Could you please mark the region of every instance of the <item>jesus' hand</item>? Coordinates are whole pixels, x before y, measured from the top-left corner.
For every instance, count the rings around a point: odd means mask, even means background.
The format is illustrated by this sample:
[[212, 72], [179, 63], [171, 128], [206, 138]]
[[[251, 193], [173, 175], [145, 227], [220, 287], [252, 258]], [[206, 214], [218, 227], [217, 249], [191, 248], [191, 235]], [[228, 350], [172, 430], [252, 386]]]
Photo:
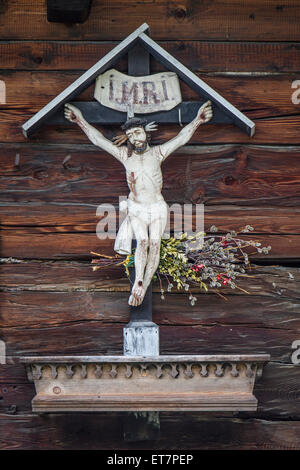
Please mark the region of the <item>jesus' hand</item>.
[[71, 122], [75, 122], [83, 118], [81, 111], [76, 107], [70, 104], [71, 103], [66, 103], [65, 105], [64, 114], [65, 118]]
[[197, 119], [200, 124], [203, 124], [209, 121], [212, 117], [212, 110], [211, 101], [207, 101], [201, 106], [197, 114]]

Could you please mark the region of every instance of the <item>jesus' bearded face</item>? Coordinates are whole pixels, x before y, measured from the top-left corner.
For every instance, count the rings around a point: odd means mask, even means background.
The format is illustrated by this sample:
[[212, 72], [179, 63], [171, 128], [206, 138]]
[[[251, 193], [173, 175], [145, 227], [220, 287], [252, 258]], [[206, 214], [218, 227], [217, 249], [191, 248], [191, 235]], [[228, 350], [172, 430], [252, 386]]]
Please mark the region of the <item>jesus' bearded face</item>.
[[145, 131], [143, 127], [132, 127], [126, 131], [126, 135], [128, 136], [129, 141], [134, 147], [135, 148], [139, 149], [144, 147], [146, 142], [147, 142], [147, 136]]

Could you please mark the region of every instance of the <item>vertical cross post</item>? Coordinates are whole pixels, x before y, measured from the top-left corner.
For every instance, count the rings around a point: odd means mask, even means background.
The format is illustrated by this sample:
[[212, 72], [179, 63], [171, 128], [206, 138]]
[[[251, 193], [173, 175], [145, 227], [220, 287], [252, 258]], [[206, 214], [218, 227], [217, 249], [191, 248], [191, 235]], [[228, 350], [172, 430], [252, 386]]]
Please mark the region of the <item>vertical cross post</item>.
[[[145, 297], [141, 305], [137, 307], [130, 306], [130, 321], [123, 330], [123, 354], [126, 356], [159, 356], [159, 327], [152, 320], [152, 282], [147, 290]], [[128, 442], [134, 442], [148, 440], [155, 440], [159, 439], [160, 433], [160, 419], [158, 410], [149, 412], [128, 412], [123, 422], [123, 430], [124, 440]], [[129, 268], [131, 284], [135, 281], [135, 268]]]
[[150, 74], [150, 55], [148, 51], [138, 43], [133, 48], [128, 51], [128, 75], [137, 76], [146, 76]]
[[[155, 356], [159, 355], [159, 329], [157, 325], [152, 322], [152, 286], [150, 283], [142, 304], [137, 307], [130, 306], [130, 321], [124, 330], [124, 336], [123, 351], [124, 355], [130, 355]], [[140, 44], [136, 44], [128, 53], [128, 74], [135, 76], [150, 75], [150, 57], [148, 52]], [[135, 276], [134, 268], [130, 268], [130, 279], [133, 284]]]
[[[159, 327], [152, 320], [152, 282], [148, 288], [143, 301], [139, 307], [130, 306], [130, 321], [123, 330], [123, 354], [133, 356], [159, 356]], [[123, 433], [125, 441], [133, 442], [147, 440], [154, 440], [159, 438], [160, 432], [160, 423], [159, 412], [152, 411], [150, 412], [142, 412], [128, 413], [123, 424]], [[135, 76], [145, 76], [150, 74], [150, 60], [149, 53], [138, 44], [128, 52], [128, 74]], [[129, 268], [131, 285], [135, 279], [135, 268]]]
[[[123, 341], [123, 354], [133, 356], [159, 356], [159, 327], [152, 320], [152, 282], [147, 290], [145, 297], [141, 305], [137, 307], [131, 306], [130, 309], [130, 321], [123, 330], [124, 343]], [[129, 268], [131, 284], [134, 282], [135, 274], [135, 268]]]

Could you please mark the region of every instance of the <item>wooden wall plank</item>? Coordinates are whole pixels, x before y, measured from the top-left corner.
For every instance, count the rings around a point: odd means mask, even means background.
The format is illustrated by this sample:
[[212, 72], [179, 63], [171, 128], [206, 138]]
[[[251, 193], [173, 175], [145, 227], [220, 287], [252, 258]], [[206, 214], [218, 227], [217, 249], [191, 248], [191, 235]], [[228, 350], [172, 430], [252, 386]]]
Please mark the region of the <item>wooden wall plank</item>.
[[[53, 233], [41, 234], [37, 233], [32, 229], [5, 231], [2, 236], [1, 257], [5, 258], [10, 257], [16, 258], [45, 259], [85, 259], [91, 257], [90, 252], [100, 252], [106, 255], [110, 255], [114, 254], [113, 247], [115, 239], [111, 239], [99, 240], [95, 233], [75, 234], [61, 233]], [[261, 262], [267, 260], [271, 261], [300, 259], [300, 239], [299, 235], [266, 235], [255, 235], [255, 240], [259, 242], [264, 246], [271, 246], [272, 248], [268, 254], [258, 254], [253, 251], [249, 252], [249, 257], [252, 261], [256, 260]], [[248, 235], [248, 239], [254, 239], [253, 235]]]
[[[217, 325], [170, 326], [160, 325], [160, 334], [161, 354], [215, 354], [254, 354], [270, 354], [272, 360], [290, 363], [291, 346], [296, 334], [299, 338], [300, 330], [292, 331], [287, 329], [258, 327], [250, 325]], [[23, 328], [21, 325], [15, 328], [1, 328], [1, 338], [6, 344], [8, 356], [41, 355], [78, 355], [79, 350], [81, 355], [121, 355], [123, 350], [123, 328], [125, 324], [110, 323], [104, 326], [98, 321], [73, 321], [64, 325], [45, 327]], [[129, 314], [125, 322], [129, 321]]]
[[[254, 136], [250, 137], [244, 132], [235, 126], [230, 124], [211, 124], [203, 127], [194, 134], [190, 141], [191, 144], [251, 144], [286, 145], [300, 145], [300, 136], [299, 132], [300, 120], [300, 115], [295, 114], [295, 116], [281, 117], [275, 117], [263, 119], [254, 119], [256, 126], [256, 132]], [[0, 111], [0, 142], [9, 143], [20, 143], [29, 142], [23, 135], [21, 131], [22, 124], [32, 116], [32, 112], [25, 112], [17, 109]], [[62, 143], [76, 144], [83, 143], [88, 143], [87, 137], [74, 126], [52, 126], [43, 127], [39, 130], [30, 138], [30, 142], [51, 144]], [[172, 138], [178, 133], [180, 129], [178, 125], [170, 125], [169, 127], [161, 126], [153, 139], [153, 143], [160, 143]], [[105, 134], [110, 139], [121, 131], [119, 128], [109, 129], [103, 127], [98, 129]]]
[[[283, 5], [278, 5], [277, 0], [242, 2], [238, 0], [215, 0], [213, 4], [200, 2], [192, 3], [188, 0], [175, 0], [171, 3], [164, 0], [154, 1], [138, 2], [131, 0], [104, 3], [100, 0], [94, 0], [89, 18], [84, 24], [75, 24], [72, 28], [64, 24], [47, 22], [46, 5], [43, 0], [12, 0], [3, 3], [0, 12], [1, 17], [0, 36], [4, 39], [27, 39], [32, 40], [33, 32], [36, 39], [98, 40], [121, 40], [142, 24], [148, 17], [152, 39], [169, 39], [224, 40], [299, 41], [300, 36], [299, 27], [299, 6], [297, 0], [290, 0]], [[123, 19], [126, 10], [126, 21]]]
[[300, 407], [299, 406], [300, 395], [299, 382], [299, 377], [300, 369], [298, 365], [290, 364], [282, 364], [269, 362], [265, 367], [262, 378], [256, 383], [254, 391], [259, 403], [257, 415], [261, 417], [279, 417], [279, 416], [288, 420], [293, 416], [299, 416]]
[[[161, 353], [180, 353], [192, 354], [196, 349], [198, 353], [249, 353], [254, 350], [258, 353], [270, 353], [273, 360], [291, 363], [292, 343], [300, 333], [299, 312], [299, 300], [295, 283], [284, 278], [284, 275], [268, 278], [269, 286], [265, 286], [266, 280], [261, 274], [259, 279], [254, 280], [252, 294], [248, 300], [247, 295], [235, 295], [228, 293], [226, 301], [213, 294], [203, 294], [199, 296], [195, 307], [191, 308], [186, 295], [174, 294], [168, 296], [168, 301], [161, 301], [159, 294], [154, 294], [154, 321], [160, 325], [161, 337]], [[8, 356], [32, 354], [77, 354], [80, 343], [80, 354], [120, 354], [122, 350], [122, 329], [129, 320], [128, 293], [113, 293], [97, 292], [86, 287], [78, 292], [15, 291], [2, 293], [1, 310], [2, 314], [1, 337], [6, 343]], [[288, 284], [293, 285], [289, 290]]]
[[18, 364], [1, 364], [0, 371], [0, 384], [3, 385], [11, 384], [15, 385], [22, 384], [27, 384], [28, 386], [28, 379], [26, 371], [24, 365], [22, 364], [16, 365]]
[[[258, 233], [287, 234], [300, 234], [300, 210], [297, 206], [297, 196], [286, 198], [278, 197], [276, 201], [277, 205], [265, 205], [264, 200], [252, 200], [257, 206], [239, 205], [240, 201], [235, 199], [229, 202], [220, 198], [219, 205], [212, 205], [209, 199], [205, 200], [204, 211], [204, 230], [209, 233], [211, 225], [216, 225], [221, 233], [227, 232], [231, 230], [239, 231], [243, 227], [248, 224], [254, 228], [253, 234]], [[12, 203], [0, 206], [0, 230], [10, 230], [19, 229], [23, 226], [39, 227], [39, 233], [52, 233], [56, 232], [77, 233], [95, 232], [98, 223], [102, 216], [96, 216], [97, 204], [79, 203], [75, 206], [70, 203], [27, 203], [22, 201], [18, 204]], [[196, 228], [196, 219], [195, 215], [186, 214], [186, 218], [189, 226]], [[172, 209], [174, 195], [170, 194], [167, 201]], [[118, 218], [118, 203], [112, 205], [115, 209]], [[111, 223], [114, 218], [107, 216], [105, 220]], [[246, 204], [250, 202], [246, 199], [242, 199], [241, 203]], [[111, 196], [112, 201], [118, 200], [116, 196]], [[102, 198], [97, 201], [100, 203], [107, 198]], [[176, 203], [181, 203], [185, 201], [179, 199]], [[174, 223], [171, 218], [171, 229]], [[197, 200], [201, 201], [199, 194]]]
[[[187, 199], [194, 202], [199, 201], [206, 202], [209, 198], [208, 194], [215, 195], [214, 201], [218, 203], [228, 195], [228, 186], [232, 186], [231, 191], [229, 190], [232, 196], [235, 191], [243, 195], [249, 202], [253, 197], [257, 198], [258, 205], [266, 203], [271, 190], [276, 199], [275, 193], [280, 194], [282, 197], [286, 191], [285, 185], [280, 183], [280, 178], [283, 177], [288, 180], [293, 188], [293, 195], [297, 194], [297, 171], [298, 164], [295, 158], [295, 152], [286, 151], [288, 148], [264, 148], [264, 154], [261, 152], [262, 148], [251, 146], [246, 149], [242, 147], [235, 147], [231, 155], [225, 151], [219, 153], [217, 158], [218, 162], [214, 172], [214, 181], [210, 192], [208, 187], [212, 181], [210, 177], [212, 169], [212, 163], [214, 159], [214, 152], [200, 158], [191, 158], [190, 171], [190, 177], [191, 183], [188, 188], [186, 195]], [[264, 191], [268, 192], [268, 196], [264, 197]], [[258, 183], [262, 177], [263, 184]], [[221, 161], [221, 154], [225, 157]], [[275, 199], [273, 199], [275, 206], [276, 204]]]
[[161, 437], [158, 441], [124, 442], [122, 438], [122, 413], [111, 413], [54, 415], [39, 416], [35, 415], [13, 416], [1, 415], [0, 423], [1, 449], [60, 450], [97, 450], [102, 449], [114, 451], [124, 449], [151, 449], [156, 450], [169, 448], [171, 444], [174, 450], [175, 443], [179, 443], [181, 449], [226, 450], [300, 450], [300, 444], [299, 436], [300, 430], [300, 422], [296, 420], [292, 423], [284, 420], [272, 421], [266, 420], [211, 416], [184, 412], [172, 413], [161, 412], [160, 416], [161, 424]]
[[[293, 331], [296, 337], [300, 329], [300, 319], [298, 314], [300, 301], [296, 291], [299, 287], [299, 281], [290, 281], [286, 272], [285, 279], [283, 275], [279, 278], [274, 276], [264, 283], [262, 276], [244, 281], [237, 280], [237, 285], [247, 288], [250, 295], [238, 290], [220, 289], [226, 298], [221, 298], [212, 291], [206, 294], [204, 291], [195, 293], [198, 299], [196, 305], [192, 308], [187, 296], [175, 290], [172, 294], [167, 293], [165, 302], [161, 299], [156, 285], [153, 301], [153, 313], [156, 322], [163, 326], [194, 326], [212, 327], [221, 325], [235, 327], [240, 324], [246, 327], [272, 329], [275, 323], [279, 330]], [[76, 290], [72, 287], [67, 291], [53, 291], [23, 290], [21, 286], [14, 291], [1, 292], [1, 318], [0, 327], [4, 329], [44, 329], [84, 322], [98, 322], [99, 330], [109, 328], [109, 324], [126, 324], [129, 318], [129, 308], [127, 304], [129, 287], [129, 281], [123, 281], [123, 290], [128, 292], [105, 292], [105, 287], [93, 288], [91, 284]], [[98, 280], [94, 274], [94, 284]], [[291, 273], [297, 270], [289, 268]], [[118, 308], [113, 308], [116, 303]]]
[[[197, 73], [199, 77], [250, 118], [257, 119], [294, 115], [300, 115], [299, 106], [292, 102], [292, 94], [297, 90], [291, 86], [298, 78], [298, 73], [281, 74], [268, 76], [264, 74], [260, 75], [217, 74]], [[26, 114], [30, 113], [34, 114], [79, 77], [83, 71], [30, 71], [0, 70], [0, 77], [6, 84], [6, 103], [0, 105], [1, 114], [5, 120], [5, 113], [10, 110]], [[199, 100], [199, 95], [181, 81], [182, 96], [184, 101]], [[94, 83], [76, 97], [76, 101], [93, 101]]]
[[[163, 166], [163, 175], [164, 179], [163, 194], [168, 202], [204, 203], [208, 205], [231, 205], [257, 207], [295, 206], [299, 205], [300, 185], [300, 147], [284, 146], [280, 147], [225, 145], [223, 146], [188, 146], [178, 151], [167, 159]], [[104, 202], [117, 205], [119, 196], [129, 195], [124, 169], [118, 161], [94, 146], [80, 146], [71, 144], [62, 146], [0, 145], [0, 156], [2, 164], [0, 171], [0, 187], [2, 203], [14, 204], [21, 203], [57, 203], [56, 207], [44, 207], [45, 213], [37, 207], [23, 206], [22, 210], [28, 211], [28, 218], [36, 214], [35, 223], [32, 219], [30, 225], [40, 225], [37, 219], [45, 221], [49, 213], [52, 225], [57, 225], [54, 221], [56, 209], [58, 218], [62, 221], [61, 210], [65, 211], [66, 218], [77, 211], [73, 204], [93, 204], [89, 211], [85, 209], [89, 223], [95, 212], [95, 206]], [[3, 211], [5, 225], [8, 207]], [[58, 204], [65, 204], [64, 209], [59, 209]], [[297, 206], [295, 210], [295, 218], [298, 212]], [[19, 209], [16, 214], [21, 214]]]
[[[4, 413], [9, 415], [13, 415], [17, 413], [31, 413], [31, 401], [35, 394], [34, 385], [28, 382], [24, 384], [15, 384], [0, 383], [0, 413]], [[1, 447], [1, 440], [0, 442], [0, 449]]]
[[[158, 41], [159, 45], [166, 50], [194, 72], [240, 72], [286, 73], [300, 72], [300, 47], [298, 43], [290, 42], [256, 42], [204, 41], [174, 40], [172, 41]], [[0, 41], [0, 68], [10, 70], [80, 70], [84, 71], [91, 67], [98, 60], [110, 51], [118, 43], [109, 41], [102, 42], [76, 41]], [[125, 57], [118, 65], [118, 69], [125, 72], [127, 68], [127, 61]], [[161, 68], [154, 59], [151, 63], [151, 72], [157, 72]]]
[[[86, 293], [101, 292], [129, 292], [129, 283], [125, 275], [123, 267], [103, 267], [97, 271], [92, 271], [90, 262], [62, 261], [35, 261], [17, 260], [18, 262], [9, 259], [1, 265], [0, 278], [0, 284], [3, 291], [19, 292], [28, 291], [67, 292], [82, 291]], [[248, 274], [251, 278], [239, 279], [239, 285], [247, 290], [248, 294], [222, 286], [222, 292], [230, 295], [247, 296], [244, 298], [248, 301], [248, 295], [274, 297], [279, 303], [283, 298], [298, 299], [300, 276], [298, 267], [268, 266], [259, 266], [252, 264]], [[174, 311], [178, 301], [181, 306], [177, 315], [181, 316], [181, 310], [187, 308], [190, 313], [194, 312], [186, 302], [186, 295], [183, 300], [172, 295], [166, 304], [166, 309], [171, 305]], [[214, 300], [207, 294], [200, 300], [208, 304]], [[154, 292], [160, 292], [159, 283], [154, 283], [153, 288]], [[164, 309], [165, 303], [159, 300], [159, 310]], [[224, 309], [228, 308], [228, 303], [220, 302]], [[205, 313], [202, 313], [201, 319], [205, 318]], [[194, 290], [203, 293], [203, 291], [195, 288]]]

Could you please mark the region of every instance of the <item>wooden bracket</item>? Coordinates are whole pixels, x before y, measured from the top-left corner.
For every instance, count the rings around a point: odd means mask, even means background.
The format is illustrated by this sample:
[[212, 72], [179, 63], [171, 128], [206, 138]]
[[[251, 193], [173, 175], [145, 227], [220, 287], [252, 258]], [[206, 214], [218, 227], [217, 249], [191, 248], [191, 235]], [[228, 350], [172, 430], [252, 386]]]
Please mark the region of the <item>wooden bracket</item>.
[[151, 411], [153, 412], [130, 412], [125, 414], [123, 421], [123, 433], [124, 441], [129, 442], [149, 441], [158, 440], [160, 437], [160, 419], [159, 412]]
[[82, 23], [86, 21], [89, 15], [91, 7], [92, 0], [70, 0], [66, 1], [56, 0], [47, 0], [47, 19], [49, 22], [70, 23]]

